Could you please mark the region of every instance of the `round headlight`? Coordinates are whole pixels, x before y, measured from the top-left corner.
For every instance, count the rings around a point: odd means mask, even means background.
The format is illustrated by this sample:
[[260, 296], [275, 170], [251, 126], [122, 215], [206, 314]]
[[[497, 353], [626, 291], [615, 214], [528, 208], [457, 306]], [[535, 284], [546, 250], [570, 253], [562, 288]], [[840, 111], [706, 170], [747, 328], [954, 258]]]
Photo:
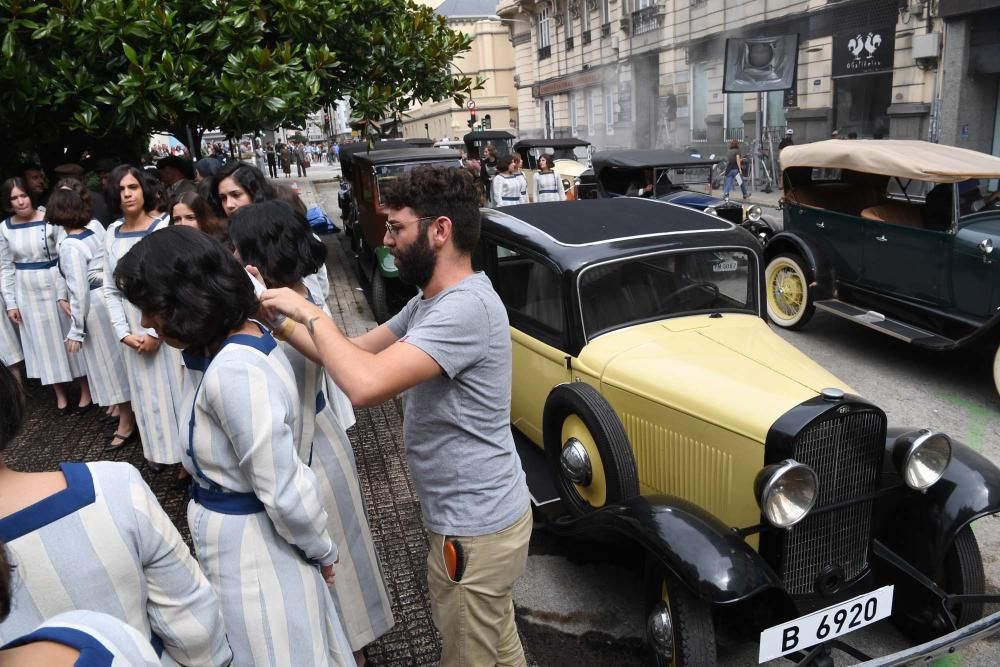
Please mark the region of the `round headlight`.
[[768, 465], [759, 472], [755, 480], [755, 493], [761, 510], [768, 522], [777, 527], [788, 528], [802, 520], [814, 506], [818, 495], [818, 482], [816, 474], [810, 467], [789, 459], [778, 464]]
[[896, 439], [893, 448], [893, 454], [897, 467], [907, 486], [916, 490], [924, 490], [939, 481], [950, 463], [952, 448], [950, 438], [943, 433], [925, 429], [905, 434]]
[[756, 222], [761, 218], [762, 214], [762, 208], [758, 205], [753, 205], [747, 208], [747, 216], [749, 220]]
[[711, 215], [716, 215], [716, 208], [713, 206], [709, 206], [704, 209], [704, 213]]

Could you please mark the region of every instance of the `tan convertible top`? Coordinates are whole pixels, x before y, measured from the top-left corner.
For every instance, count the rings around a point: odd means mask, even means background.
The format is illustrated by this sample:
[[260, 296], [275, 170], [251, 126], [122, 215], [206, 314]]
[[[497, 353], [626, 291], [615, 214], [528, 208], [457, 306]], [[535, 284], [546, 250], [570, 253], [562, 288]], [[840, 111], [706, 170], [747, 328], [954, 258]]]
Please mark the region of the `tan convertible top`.
[[1000, 178], [1000, 158], [976, 151], [915, 140], [827, 140], [808, 144], [788, 146], [780, 152], [781, 168], [804, 167], [842, 169], [938, 183], [954, 183], [973, 178]]

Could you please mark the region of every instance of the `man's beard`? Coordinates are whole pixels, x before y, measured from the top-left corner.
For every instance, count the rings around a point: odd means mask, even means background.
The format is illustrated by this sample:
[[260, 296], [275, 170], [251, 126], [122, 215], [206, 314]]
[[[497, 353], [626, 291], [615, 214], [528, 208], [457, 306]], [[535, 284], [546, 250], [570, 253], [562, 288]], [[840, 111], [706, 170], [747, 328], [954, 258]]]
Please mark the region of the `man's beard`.
[[404, 250], [397, 249], [394, 254], [396, 266], [401, 281], [406, 284], [413, 285], [422, 289], [427, 285], [432, 277], [436, 264], [436, 255], [430, 247], [426, 234], [422, 230], [417, 239], [410, 247]]

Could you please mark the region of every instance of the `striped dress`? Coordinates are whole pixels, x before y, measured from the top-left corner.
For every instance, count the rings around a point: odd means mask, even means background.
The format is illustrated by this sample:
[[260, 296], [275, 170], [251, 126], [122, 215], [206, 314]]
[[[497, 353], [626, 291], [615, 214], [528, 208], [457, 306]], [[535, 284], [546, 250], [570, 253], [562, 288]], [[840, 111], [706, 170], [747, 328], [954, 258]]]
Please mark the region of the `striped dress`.
[[67, 338], [82, 343], [81, 351], [86, 363], [91, 394], [97, 404], [103, 406], [116, 405], [130, 400], [129, 386], [124, 364], [122, 345], [115, 336], [101, 288], [104, 277], [105, 231], [99, 221], [93, 219], [82, 233], [66, 235], [59, 247], [59, 267], [67, 287], [71, 311], [71, 323]]
[[223, 628], [218, 600], [178, 532], [136, 469], [127, 463], [101, 462], [61, 464], [68, 488], [0, 520], [0, 540], [6, 542], [14, 570], [12, 612], [0, 628], [0, 644], [25, 635], [56, 614], [77, 609], [100, 611], [124, 621], [165, 649], [164, 664], [225, 665], [232, 658]]
[[[302, 407], [301, 427], [297, 439], [300, 458], [309, 464], [316, 476], [320, 499], [328, 514], [327, 529], [339, 548], [340, 561], [336, 567], [336, 584], [331, 590], [352, 648], [357, 651], [387, 632], [394, 624], [388, 594], [373, 543], [360, 487], [353, 450], [344, 427], [327, 398], [331, 390], [343, 395], [321, 367], [304, 357], [289, 344], [284, 342], [279, 344], [285, 353], [294, 372]], [[317, 305], [322, 305], [311, 292], [308, 298]]]
[[159, 667], [163, 664], [150, 644], [149, 640], [142, 637], [135, 629], [116, 618], [99, 612], [78, 610], [59, 614], [48, 620], [30, 633], [5, 645], [0, 651], [39, 642], [53, 642], [79, 650], [76, 665], [91, 667]]
[[524, 179], [523, 175], [515, 175], [497, 174], [494, 178], [492, 184], [492, 191], [494, 206], [498, 208], [528, 202], [527, 195], [524, 186]]
[[186, 352], [184, 361], [196, 371], [185, 374], [187, 415], [181, 420], [188, 436], [183, 463], [194, 479], [187, 519], [199, 561], [221, 600], [223, 616], [236, 664], [270, 667], [329, 665], [353, 666], [354, 660], [333, 601], [317, 564], [335, 562], [339, 553], [326, 529], [327, 515], [322, 506], [312, 471], [297, 456], [295, 438], [300, 429], [301, 413], [293, 371], [272, 337], [239, 334], [228, 338], [216, 356], [206, 363]]
[[[181, 458], [177, 419], [181, 389], [182, 362], [178, 350], [162, 343], [154, 355], [140, 355], [133, 349], [123, 346], [121, 352], [124, 359], [130, 394], [146, 460], [163, 464], [179, 463]], [[120, 341], [129, 334], [148, 335], [155, 332], [143, 328], [140, 323], [141, 313], [136, 307], [127, 301], [115, 285], [114, 272], [118, 262], [131, 248], [149, 234], [168, 226], [164, 219], [156, 219], [145, 231], [121, 232], [123, 220], [116, 221], [109, 227], [105, 240], [104, 285], [103, 290], [116, 341]]]
[[563, 190], [561, 178], [554, 171], [544, 172], [539, 171], [534, 175], [532, 187], [535, 202], [544, 202], [565, 200], [565, 194]]
[[24, 360], [24, 355], [17, 327], [13, 324], [7, 316], [7, 308], [0, 289], [0, 364], [7, 366], [11, 366]]
[[0, 288], [7, 309], [19, 308], [23, 322], [20, 331], [28, 377], [39, 379], [43, 385], [67, 382], [87, 374], [82, 359], [71, 359], [65, 349], [64, 340], [69, 327], [69, 318], [59, 309], [57, 300], [66, 298], [64, 285], [59, 274], [57, 250], [58, 244], [64, 233], [61, 227], [52, 226], [43, 220], [16, 224], [9, 218], [0, 225]]

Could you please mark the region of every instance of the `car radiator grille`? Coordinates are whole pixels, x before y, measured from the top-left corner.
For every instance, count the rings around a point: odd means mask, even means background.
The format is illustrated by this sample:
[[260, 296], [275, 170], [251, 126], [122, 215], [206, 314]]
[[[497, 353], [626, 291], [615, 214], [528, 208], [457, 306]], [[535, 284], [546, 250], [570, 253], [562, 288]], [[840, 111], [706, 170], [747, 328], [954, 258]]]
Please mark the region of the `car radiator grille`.
[[886, 428], [885, 414], [878, 411], [858, 410], [813, 423], [801, 432], [795, 442], [793, 459], [812, 468], [817, 473], [819, 494], [813, 513], [787, 531], [783, 539], [781, 576], [790, 595], [814, 593], [817, 577], [827, 565], [840, 567], [846, 581], [852, 580], [864, 571], [868, 563], [873, 500], [860, 501], [828, 512], [814, 513], [819, 509], [871, 493], [876, 490], [882, 465]]

